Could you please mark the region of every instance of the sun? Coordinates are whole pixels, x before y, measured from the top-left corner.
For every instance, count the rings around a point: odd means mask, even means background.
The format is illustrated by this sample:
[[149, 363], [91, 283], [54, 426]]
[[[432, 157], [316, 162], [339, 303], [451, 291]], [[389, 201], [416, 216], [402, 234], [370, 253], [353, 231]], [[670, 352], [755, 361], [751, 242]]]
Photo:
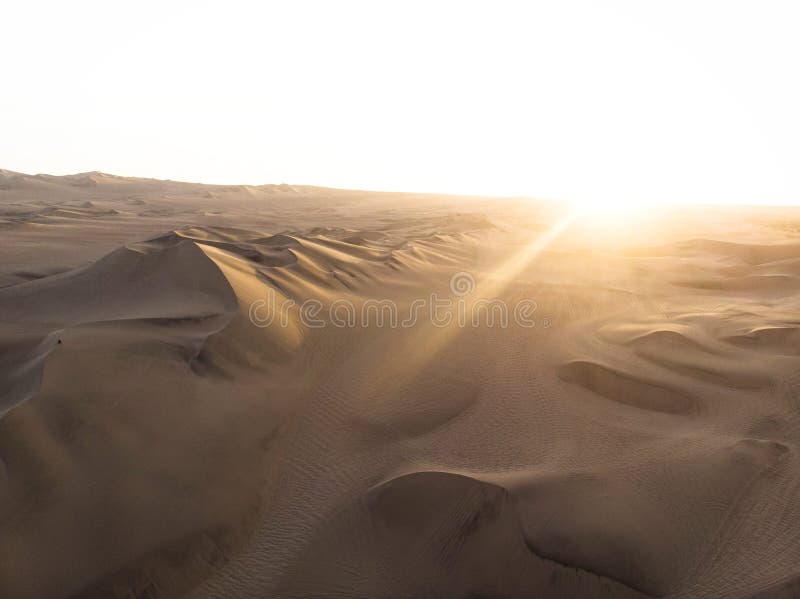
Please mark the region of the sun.
[[609, 232], [613, 231], [620, 232], [645, 221], [651, 215], [661, 207], [661, 203], [645, 198], [638, 198], [631, 196], [607, 194], [599, 194], [592, 197], [573, 199], [567, 200], [578, 224], [583, 227]]

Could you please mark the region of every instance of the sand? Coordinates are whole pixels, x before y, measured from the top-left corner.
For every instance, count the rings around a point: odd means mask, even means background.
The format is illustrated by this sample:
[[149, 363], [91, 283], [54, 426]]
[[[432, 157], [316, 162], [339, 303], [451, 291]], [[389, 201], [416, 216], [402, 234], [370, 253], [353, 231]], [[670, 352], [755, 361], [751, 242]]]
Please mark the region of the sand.
[[[0, 172], [0, 597], [27, 599], [118, 597], [266, 598], [533, 597], [797, 597], [800, 587], [800, 208], [673, 207], [628, 221], [627, 215], [575, 214], [566, 206], [534, 200], [350, 191], [290, 185], [222, 186], [128, 178], [96, 173], [60, 177]], [[424, 313], [406, 327], [417, 301], [450, 300], [450, 321]], [[270, 305], [285, 307], [268, 323]], [[524, 320], [513, 311], [527, 305]]]

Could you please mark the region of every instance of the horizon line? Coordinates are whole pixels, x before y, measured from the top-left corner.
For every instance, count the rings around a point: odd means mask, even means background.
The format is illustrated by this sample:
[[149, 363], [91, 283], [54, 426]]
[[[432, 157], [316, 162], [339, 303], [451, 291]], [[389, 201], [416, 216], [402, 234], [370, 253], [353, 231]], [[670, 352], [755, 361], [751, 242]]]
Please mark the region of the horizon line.
[[[312, 183], [290, 183], [285, 181], [278, 183], [226, 183], [154, 177], [135, 175], [122, 175], [100, 170], [94, 170], [56, 174], [41, 172], [33, 174], [0, 167], [0, 174], [8, 174], [28, 177], [71, 178], [83, 176], [100, 175], [118, 179], [126, 179], [218, 187], [238, 186], [243, 187], [278, 187], [283, 186], [369, 193], [397, 193], [401, 194], [477, 198], [489, 198], [530, 200], [547, 203], [584, 204], [589, 198], [579, 200], [565, 196], [537, 195], [526, 193], [492, 193], [412, 190], [406, 189], [383, 189], [360, 187], [342, 187], [331, 185]], [[641, 199], [640, 204], [644, 206], [657, 207], [685, 207], [720, 206], [763, 208], [781, 208], [800, 207], [800, 201], [775, 202], [737, 201], [732, 202], [701, 200], [686, 200], [658, 201]], [[598, 194], [596, 201], [602, 202]]]

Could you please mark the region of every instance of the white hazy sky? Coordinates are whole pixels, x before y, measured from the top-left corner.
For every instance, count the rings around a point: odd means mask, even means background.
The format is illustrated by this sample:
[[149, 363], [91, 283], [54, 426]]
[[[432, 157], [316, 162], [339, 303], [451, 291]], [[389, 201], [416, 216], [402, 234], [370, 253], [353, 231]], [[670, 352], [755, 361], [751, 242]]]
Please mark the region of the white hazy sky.
[[800, 2], [763, 0], [577, 1], [480, 2], [412, 1], [181, 1], [5, 0], [0, 15], [0, 167], [24, 172], [71, 173], [95, 169], [118, 174], [221, 183], [293, 182], [357, 188], [546, 196], [606, 202], [663, 200], [800, 204]]

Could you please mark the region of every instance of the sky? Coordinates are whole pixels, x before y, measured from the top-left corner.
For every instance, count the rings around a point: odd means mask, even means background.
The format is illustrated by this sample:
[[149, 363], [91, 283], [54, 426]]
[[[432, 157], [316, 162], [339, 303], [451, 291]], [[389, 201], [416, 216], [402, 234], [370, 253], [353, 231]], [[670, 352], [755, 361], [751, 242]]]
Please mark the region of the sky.
[[64, 174], [97, 170], [115, 174], [218, 183], [297, 183], [349, 188], [549, 197], [596, 203], [709, 202], [800, 204], [800, 2], [763, 0], [579, 1], [436, 1], [183, 1], [5, 0], [0, 45], [0, 168], [30, 173]]

